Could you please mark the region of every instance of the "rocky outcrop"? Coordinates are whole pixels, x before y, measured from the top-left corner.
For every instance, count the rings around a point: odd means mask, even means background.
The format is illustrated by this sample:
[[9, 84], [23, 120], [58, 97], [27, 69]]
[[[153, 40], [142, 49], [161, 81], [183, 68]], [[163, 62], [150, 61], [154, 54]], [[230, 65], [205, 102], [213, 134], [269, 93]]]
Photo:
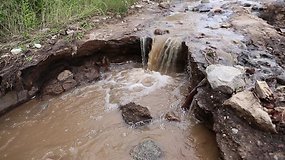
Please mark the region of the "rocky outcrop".
[[276, 132], [275, 126], [273, 125], [271, 120], [270, 117], [267, 112], [265, 112], [260, 104], [258, 99], [256, 98], [252, 92], [248, 91], [244, 91], [238, 93], [234, 95], [229, 99], [224, 102], [224, 105], [227, 106], [231, 107], [237, 111], [241, 117], [244, 117], [249, 120], [250, 123], [254, 123], [255, 124], [266, 131], [275, 132]]
[[127, 124], [137, 126], [141, 126], [150, 123], [152, 119], [152, 117], [148, 108], [138, 105], [132, 102], [125, 105], [120, 106], [120, 110], [122, 111], [122, 116], [124, 120]]
[[[213, 91], [210, 85], [206, 85], [201, 87], [197, 89], [198, 91], [194, 99], [194, 104], [192, 110], [196, 117], [204, 123], [207, 127], [215, 132], [218, 145], [221, 152], [221, 157], [226, 160], [239, 159], [249, 160], [254, 159], [266, 160], [271, 159], [281, 159], [285, 156], [283, 151], [285, 150], [285, 136], [281, 133], [277, 134], [262, 130], [260, 127], [245, 117], [240, 114], [235, 108], [231, 107], [226, 107], [221, 104], [231, 98], [231, 96], [218, 91]], [[237, 102], [238, 100], [245, 101], [244, 98], [240, 99], [235, 98]]]
[[159, 160], [162, 156], [162, 150], [160, 148], [154, 141], [150, 140], [145, 140], [136, 146], [130, 151], [130, 155], [132, 156], [134, 160]]
[[245, 84], [243, 77], [244, 71], [240, 69], [234, 67], [221, 65], [219, 64], [215, 64], [217, 65], [211, 65], [206, 68], [206, 71], [207, 79], [211, 86], [214, 90], [218, 90], [224, 93], [231, 94], [235, 91], [240, 90], [244, 88]]

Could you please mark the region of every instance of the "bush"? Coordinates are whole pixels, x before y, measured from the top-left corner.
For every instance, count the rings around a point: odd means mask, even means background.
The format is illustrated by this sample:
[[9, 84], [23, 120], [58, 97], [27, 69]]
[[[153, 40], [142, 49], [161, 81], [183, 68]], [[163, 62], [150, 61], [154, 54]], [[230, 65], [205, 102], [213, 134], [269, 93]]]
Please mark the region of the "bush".
[[126, 11], [129, 5], [133, 4], [135, 0], [4, 0], [0, 5], [0, 36], [3, 37], [11, 36], [14, 34], [19, 34], [29, 32], [32, 30], [46, 27], [61, 24], [67, 23], [71, 21], [90, 16], [97, 14], [103, 14], [109, 11], [118, 13], [122, 13]]

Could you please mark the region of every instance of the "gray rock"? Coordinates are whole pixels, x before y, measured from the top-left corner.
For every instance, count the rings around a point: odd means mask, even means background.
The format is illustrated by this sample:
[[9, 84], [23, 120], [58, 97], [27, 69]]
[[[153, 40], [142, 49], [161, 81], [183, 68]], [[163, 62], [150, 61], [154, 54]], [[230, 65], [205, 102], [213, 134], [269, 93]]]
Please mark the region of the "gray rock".
[[245, 118], [258, 126], [265, 131], [276, 132], [275, 126], [272, 122], [270, 117], [267, 112], [265, 112], [260, 104], [258, 99], [256, 98], [252, 92], [248, 91], [244, 91], [238, 93], [234, 95], [229, 99], [224, 102], [224, 106], [229, 106], [238, 111], [240, 117], [247, 117]]
[[160, 2], [158, 6], [163, 9], [169, 9], [170, 8], [170, 4], [167, 2], [161, 2], [161, 4]]
[[59, 74], [57, 78], [59, 81], [64, 81], [70, 78], [73, 78], [73, 73], [72, 72], [68, 70], [65, 70]]
[[201, 3], [210, 3], [210, 0], [201, 0]]
[[125, 122], [130, 125], [136, 125], [140, 126], [151, 122], [152, 116], [151, 118], [150, 112], [147, 108], [136, 104], [132, 102], [125, 105], [121, 106], [120, 105], [120, 110], [122, 110], [122, 116]]
[[244, 88], [245, 84], [245, 82], [243, 78], [244, 76], [244, 71], [241, 69], [236, 68], [234, 67], [221, 65], [219, 64], [214, 64], [216, 65], [211, 65], [206, 68], [206, 72], [208, 81], [213, 89], [215, 89], [227, 94], [232, 94], [233, 92], [238, 90]]
[[157, 160], [161, 158], [162, 156], [162, 151], [159, 147], [154, 141], [150, 140], [146, 140], [136, 146], [130, 151], [130, 155], [132, 156], [134, 160]]
[[278, 75], [276, 79], [279, 84], [284, 85], [285, 85], [285, 72], [283, 73], [279, 75]]
[[199, 5], [193, 8], [192, 11], [197, 12], [210, 12], [211, 9], [213, 9], [213, 7], [207, 4], [199, 4]]

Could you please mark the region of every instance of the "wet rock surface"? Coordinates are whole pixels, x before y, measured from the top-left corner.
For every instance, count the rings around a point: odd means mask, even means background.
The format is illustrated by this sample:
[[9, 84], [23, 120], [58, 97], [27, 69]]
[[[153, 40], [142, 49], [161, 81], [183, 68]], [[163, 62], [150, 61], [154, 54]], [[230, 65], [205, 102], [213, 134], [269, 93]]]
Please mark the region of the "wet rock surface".
[[179, 117], [173, 112], [170, 112], [166, 113], [164, 117], [166, 118], [164, 119], [167, 119], [169, 121], [173, 121], [180, 122], [181, 121]]
[[122, 112], [122, 116], [125, 122], [130, 125], [138, 126], [142, 126], [151, 122], [152, 118], [152, 117], [148, 108], [138, 105], [132, 102], [127, 104], [119, 107]]
[[157, 160], [161, 159], [162, 155], [163, 154], [161, 149], [160, 148], [154, 141], [150, 140], [145, 140], [136, 146], [130, 151], [130, 155], [132, 156], [134, 160]]

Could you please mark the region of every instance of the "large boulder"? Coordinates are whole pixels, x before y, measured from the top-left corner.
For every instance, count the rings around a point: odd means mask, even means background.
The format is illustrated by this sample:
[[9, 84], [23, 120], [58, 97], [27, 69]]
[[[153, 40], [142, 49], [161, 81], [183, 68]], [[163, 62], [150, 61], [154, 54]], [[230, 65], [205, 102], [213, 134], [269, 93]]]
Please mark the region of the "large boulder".
[[256, 124], [258, 126], [265, 131], [276, 132], [275, 126], [272, 122], [270, 117], [267, 112], [265, 112], [260, 104], [258, 99], [256, 98], [252, 92], [248, 91], [244, 91], [238, 93], [234, 95], [229, 99], [224, 102], [224, 106], [229, 106], [238, 111], [239, 115], [242, 117], [244, 117], [252, 123]]
[[125, 122], [130, 125], [140, 126], [151, 122], [152, 118], [149, 110], [148, 109], [148, 108], [138, 105], [132, 102], [127, 104], [119, 107], [122, 112], [122, 116]]
[[130, 151], [130, 155], [132, 156], [134, 160], [157, 160], [161, 158], [162, 156], [162, 152], [158, 145], [153, 141], [151, 140], [146, 140], [136, 146]]
[[228, 94], [232, 94], [233, 92], [238, 90], [244, 88], [245, 84], [244, 77], [244, 70], [234, 67], [221, 65], [219, 64], [214, 64], [216, 65], [211, 65], [206, 68], [206, 71], [207, 79], [211, 86], [214, 90], [218, 90], [224, 93]]

